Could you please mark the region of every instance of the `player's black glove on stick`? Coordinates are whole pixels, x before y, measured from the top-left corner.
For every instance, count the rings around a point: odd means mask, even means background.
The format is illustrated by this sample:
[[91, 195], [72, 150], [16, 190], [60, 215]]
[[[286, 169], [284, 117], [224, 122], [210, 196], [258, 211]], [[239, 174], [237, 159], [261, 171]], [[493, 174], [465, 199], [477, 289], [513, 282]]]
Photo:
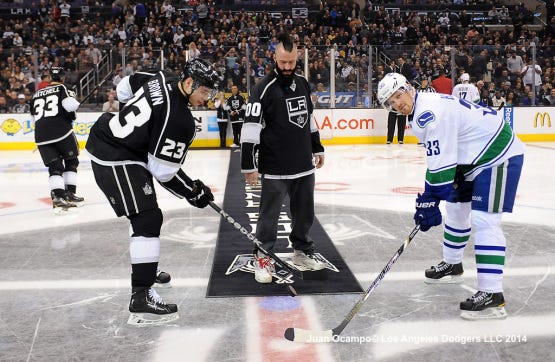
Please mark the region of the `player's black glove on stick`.
[[214, 197], [209, 187], [203, 184], [203, 182], [199, 180], [193, 181], [194, 185], [193, 189], [191, 192], [191, 196], [186, 199], [193, 206], [199, 208], [205, 208], [209, 202], [214, 200]]

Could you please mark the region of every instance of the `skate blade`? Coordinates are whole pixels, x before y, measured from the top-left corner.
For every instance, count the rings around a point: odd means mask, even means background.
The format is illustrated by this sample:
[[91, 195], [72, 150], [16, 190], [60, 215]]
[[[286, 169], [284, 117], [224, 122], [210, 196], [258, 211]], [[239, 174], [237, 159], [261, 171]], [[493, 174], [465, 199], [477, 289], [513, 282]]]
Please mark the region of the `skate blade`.
[[83, 206], [84, 206], [85, 202], [84, 201], [80, 202], [71, 202], [77, 206], [77, 208], [79, 208]]
[[507, 317], [507, 313], [504, 307], [491, 307], [493, 308], [488, 308], [482, 311], [461, 311], [460, 318], [467, 320], [475, 320], [498, 319], [504, 319]]
[[64, 208], [62, 207], [57, 207], [53, 209], [55, 215], [62, 216], [66, 215], [75, 214], [77, 211], [77, 207]]
[[456, 275], [454, 276], [446, 276], [442, 278], [439, 279], [425, 278], [424, 282], [427, 284], [459, 284], [463, 283], [463, 279], [461, 275]]
[[172, 288], [172, 286], [170, 282], [166, 283], [155, 283], [153, 286], [154, 288], [159, 289], [167, 289]]
[[128, 319], [127, 324], [138, 327], [144, 327], [160, 325], [165, 325], [179, 319], [179, 315], [178, 312], [164, 315], [159, 315], [148, 313], [131, 313]]

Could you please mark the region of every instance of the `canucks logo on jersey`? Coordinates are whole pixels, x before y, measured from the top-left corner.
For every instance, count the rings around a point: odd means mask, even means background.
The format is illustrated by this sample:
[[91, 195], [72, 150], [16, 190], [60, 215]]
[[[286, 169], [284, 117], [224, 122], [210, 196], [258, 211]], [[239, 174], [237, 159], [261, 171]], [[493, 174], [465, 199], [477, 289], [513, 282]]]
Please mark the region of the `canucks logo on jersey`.
[[428, 124], [436, 120], [434, 113], [430, 111], [425, 111], [418, 116], [416, 120], [416, 124], [421, 128], [423, 128]]

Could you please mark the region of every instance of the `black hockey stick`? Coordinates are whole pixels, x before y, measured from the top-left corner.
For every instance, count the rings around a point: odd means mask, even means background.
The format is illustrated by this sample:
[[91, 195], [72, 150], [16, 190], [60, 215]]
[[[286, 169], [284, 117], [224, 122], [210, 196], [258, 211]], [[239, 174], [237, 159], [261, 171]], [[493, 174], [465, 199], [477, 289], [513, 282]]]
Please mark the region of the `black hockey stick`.
[[[299, 279], [303, 279], [303, 272], [292, 267], [279, 258], [276, 254], [271, 251], [267, 251], [262, 247], [262, 243], [251, 233], [247, 229], [241, 225], [222, 209], [212, 201], [210, 201], [209, 204], [216, 212], [220, 214], [223, 219], [232, 225], [256, 245], [257, 248], [263, 253], [271, 257], [277, 265], [284, 269], [291, 275]], [[297, 294], [296, 290], [290, 285], [284, 284], [288, 290], [288, 293], [292, 296], [296, 296]]]
[[410, 243], [420, 229], [420, 225], [416, 225], [407, 238], [401, 246], [361, 297], [341, 323], [333, 329], [321, 331], [308, 330], [297, 328], [287, 328], [284, 335], [286, 339], [297, 342], [312, 343], [333, 342], [335, 336], [338, 336], [345, 328], [358, 312], [373, 291], [378, 285], [404, 250]]

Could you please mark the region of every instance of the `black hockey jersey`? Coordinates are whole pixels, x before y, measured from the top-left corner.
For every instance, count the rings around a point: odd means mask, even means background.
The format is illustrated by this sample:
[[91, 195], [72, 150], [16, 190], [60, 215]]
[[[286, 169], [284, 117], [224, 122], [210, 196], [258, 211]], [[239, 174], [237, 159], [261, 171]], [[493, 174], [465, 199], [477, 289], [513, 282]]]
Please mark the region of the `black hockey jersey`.
[[86, 148], [92, 160], [100, 164], [108, 165], [132, 163], [141, 164], [148, 169], [159, 182], [179, 197], [188, 197], [193, 184], [191, 179], [181, 170], [188, 149], [196, 134], [195, 123], [186, 98], [178, 88], [178, 79], [173, 73], [162, 71], [156, 73], [136, 73], [129, 78], [129, 84], [134, 95], [116, 115], [104, 113], [91, 129]]
[[[240, 94], [236, 94], [238, 95], [233, 95], [229, 97], [226, 101], [226, 109], [228, 110], [231, 123], [242, 122], [244, 121], [246, 105], [245, 98]], [[232, 114], [232, 112], [239, 112], [236, 114]]]
[[242, 173], [257, 171], [255, 154], [258, 149], [258, 172], [270, 178], [297, 178], [314, 172], [313, 155], [324, 153], [324, 148], [321, 143], [319, 133], [313, 115], [313, 106], [310, 96], [310, 86], [304, 77], [295, 75], [293, 82], [290, 86], [283, 86], [278, 82], [275, 71], [267, 75], [256, 84], [252, 89], [246, 109], [246, 117], [241, 136], [242, 150]]
[[68, 89], [64, 84], [56, 84], [39, 90], [33, 95], [30, 106], [31, 117], [35, 124], [35, 142], [39, 145], [51, 143], [59, 141], [72, 134], [73, 134], [72, 122], [75, 118], [75, 112], [79, 106], [78, 102], [74, 97], [74, 93]]

